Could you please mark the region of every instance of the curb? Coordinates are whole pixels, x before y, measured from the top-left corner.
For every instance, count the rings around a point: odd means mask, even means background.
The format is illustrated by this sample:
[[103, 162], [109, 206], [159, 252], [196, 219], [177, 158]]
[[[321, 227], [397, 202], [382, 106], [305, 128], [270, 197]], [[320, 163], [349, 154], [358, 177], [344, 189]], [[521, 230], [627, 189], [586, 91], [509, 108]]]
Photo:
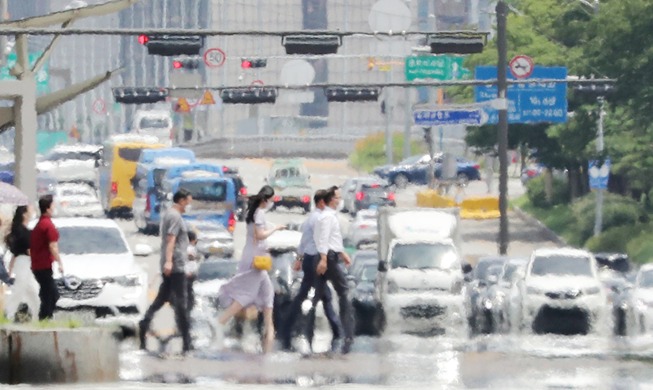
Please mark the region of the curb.
[[511, 206], [511, 208], [519, 218], [528, 223], [538, 226], [541, 230], [545, 232], [548, 238], [557, 244], [561, 246], [568, 246], [568, 244], [563, 238], [558, 235], [539, 220], [534, 217], [528, 213], [516, 206]]

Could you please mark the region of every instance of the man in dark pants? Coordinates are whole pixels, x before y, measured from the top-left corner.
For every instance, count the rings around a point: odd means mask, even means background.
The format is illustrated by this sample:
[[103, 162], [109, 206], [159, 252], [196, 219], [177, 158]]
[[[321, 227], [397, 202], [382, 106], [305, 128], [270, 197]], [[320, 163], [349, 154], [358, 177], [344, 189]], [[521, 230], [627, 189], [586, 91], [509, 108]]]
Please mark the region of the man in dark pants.
[[340, 316], [345, 338], [342, 348], [342, 354], [350, 353], [354, 335], [353, 311], [348, 295], [349, 289], [345, 274], [338, 264], [341, 258], [346, 267], [352, 263], [344, 248], [342, 236], [336, 210], [341, 198], [337, 187], [332, 187], [326, 192], [325, 199], [326, 207], [320, 216], [316, 224], [314, 235], [315, 240], [320, 257], [316, 270], [317, 274], [313, 303], [314, 307], [317, 301], [328, 288], [326, 282], [330, 281], [338, 295], [340, 311]]
[[[292, 301], [286, 322], [281, 330], [281, 337], [282, 347], [288, 351], [291, 347], [292, 330], [296, 320], [301, 310], [301, 306], [307, 297], [310, 290], [315, 285], [316, 269], [319, 259], [319, 257], [314, 239], [314, 227], [322, 211], [325, 207], [324, 198], [326, 194], [326, 190], [318, 190], [314, 196], [314, 200], [315, 208], [311, 214], [302, 226], [302, 236], [298, 250], [298, 259], [293, 268], [297, 271], [301, 268], [303, 272], [303, 277], [300, 288], [298, 293]], [[333, 332], [332, 350], [340, 338], [340, 322], [334, 311], [332, 304], [331, 289], [325, 289], [324, 293], [321, 297], [324, 311]], [[309, 344], [312, 344], [313, 334], [313, 326], [307, 326], [307, 336]], [[309, 323], [314, 321], [315, 311], [314, 305], [309, 314]]]
[[190, 333], [189, 314], [187, 310], [187, 278], [185, 270], [187, 261], [187, 248], [189, 243], [187, 226], [181, 215], [192, 200], [191, 193], [181, 188], [173, 197], [173, 206], [166, 212], [161, 221], [160, 228], [160, 235], [162, 239], [161, 250], [161, 265], [162, 281], [157, 296], [145, 314], [144, 318], [139, 323], [140, 349], [146, 349], [146, 335], [154, 315], [166, 302], [170, 302], [174, 310], [177, 327], [182, 336], [184, 354], [192, 349]]
[[58, 289], [53, 277], [52, 265], [55, 260], [58, 264], [60, 273], [63, 277], [64, 271], [63, 264], [60, 257], [58, 246], [59, 234], [51, 219], [53, 212], [53, 199], [52, 195], [45, 195], [39, 199], [39, 208], [41, 216], [33, 230], [30, 237], [30, 246], [31, 268], [36, 280], [40, 286], [39, 297], [41, 301], [39, 313], [39, 320], [50, 319], [52, 318], [59, 296]]

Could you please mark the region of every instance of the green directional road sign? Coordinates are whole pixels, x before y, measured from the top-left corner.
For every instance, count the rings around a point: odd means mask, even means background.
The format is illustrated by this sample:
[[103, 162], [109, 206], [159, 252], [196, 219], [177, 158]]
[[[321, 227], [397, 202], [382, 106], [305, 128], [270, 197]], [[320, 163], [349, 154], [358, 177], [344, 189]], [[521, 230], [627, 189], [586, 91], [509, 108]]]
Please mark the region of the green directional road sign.
[[[37, 86], [37, 93], [45, 93], [49, 92], [49, 82], [50, 78], [48, 61], [47, 61], [35, 75]], [[0, 80], [7, 80], [16, 79], [10, 74], [10, 70], [17, 62], [17, 54], [13, 52], [7, 56], [7, 65], [0, 68]], [[30, 53], [28, 57], [30, 65], [31, 67], [40, 57], [42, 53], [38, 52], [36, 53]]]
[[464, 57], [441, 55], [433, 56], [408, 56], [405, 60], [405, 73], [407, 81], [413, 81], [419, 79], [424, 79], [439, 80], [443, 81], [448, 80], [462, 79], [470, 76], [470, 72], [463, 68]]

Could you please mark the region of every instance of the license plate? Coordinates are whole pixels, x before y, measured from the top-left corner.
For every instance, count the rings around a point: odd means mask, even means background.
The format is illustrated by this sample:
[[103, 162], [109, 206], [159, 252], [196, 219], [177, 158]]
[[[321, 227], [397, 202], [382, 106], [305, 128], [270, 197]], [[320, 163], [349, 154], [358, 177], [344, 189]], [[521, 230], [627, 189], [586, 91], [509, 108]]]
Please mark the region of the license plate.
[[215, 247], [211, 246], [213, 247], [209, 247], [209, 252], [212, 254], [222, 254], [224, 250], [223, 249], [222, 247]]
[[285, 197], [283, 200], [290, 202], [293, 202], [298, 201], [298, 198], [294, 197]]

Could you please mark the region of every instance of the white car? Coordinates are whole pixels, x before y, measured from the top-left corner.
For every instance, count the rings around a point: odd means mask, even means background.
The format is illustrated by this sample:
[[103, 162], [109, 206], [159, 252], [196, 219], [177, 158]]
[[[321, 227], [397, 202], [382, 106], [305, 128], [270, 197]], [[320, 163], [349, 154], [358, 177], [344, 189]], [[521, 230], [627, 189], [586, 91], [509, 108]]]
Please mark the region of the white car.
[[234, 246], [233, 237], [222, 224], [214, 223], [206, 221], [188, 221], [189, 226], [196, 231], [198, 241], [196, 247], [197, 251], [205, 257], [213, 256], [226, 257], [232, 257], [234, 253]]
[[[60, 298], [57, 303], [57, 308], [67, 310], [94, 308], [97, 316], [128, 314], [142, 314], [147, 308], [148, 277], [146, 272], [136, 262], [123, 233], [114, 220], [104, 219], [76, 218], [54, 218], [53, 222], [59, 231], [59, 250], [64, 266], [65, 275], [59, 274], [58, 267], [54, 266], [54, 277], [58, 287]], [[34, 226], [35, 220], [30, 227]]]
[[348, 233], [345, 239], [348, 246], [351, 246], [358, 249], [361, 245], [368, 244], [372, 244], [378, 242], [377, 215], [377, 210], [360, 210], [356, 215], [354, 219], [350, 225]]
[[69, 183], [62, 183], [55, 186], [54, 202], [56, 217], [104, 217], [104, 211], [95, 191], [93, 188], [85, 184]]
[[81, 182], [96, 187], [97, 174], [96, 172], [102, 152], [102, 146], [94, 145], [58, 145], [52, 149], [49, 153], [38, 161], [36, 167], [39, 172], [48, 174], [59, 182]]
[[604, 324], [607, 319], [607, 298], [598, 274], [596, 261], [592, 254], [584, 250], [565, 248], [539, 249], [534, 251], [527, 266], [524, 278], [516, 283], [511, 293], [513, 304], [511, 324], [525, 330], [531, 329], [536, 333], [546, 333], [553, 332], [567, 334], [586, 334], [592, 331], [600, 331], [598, 325]]
[[165, 110], [138, 110], [135, 115], [132, 126], [132, 131], [136, 134], [148, 135], [156, 137], [160, 142], [168, 146], [172, 146], [173, 134], [172, 135], [173, 126], [172, 113]]
[[653, 326], [653, 264], [648, 264], [641, 267], [637, 275], [634, 288], [633, 287], [632, 296], [634, 303], [635, 319], [639, 322], [640, 328], [643, 332], [649, 331]]

